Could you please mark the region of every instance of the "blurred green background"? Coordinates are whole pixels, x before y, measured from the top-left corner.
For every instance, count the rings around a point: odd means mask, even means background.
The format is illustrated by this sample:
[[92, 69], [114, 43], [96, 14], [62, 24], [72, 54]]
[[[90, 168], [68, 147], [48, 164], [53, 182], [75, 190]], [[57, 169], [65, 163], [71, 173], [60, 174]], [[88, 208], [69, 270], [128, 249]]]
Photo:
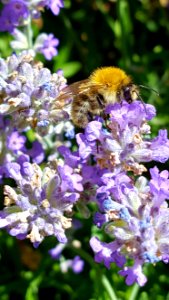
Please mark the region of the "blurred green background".
[[[141, 90], [141, 95], [145, 102], [155, 105], [157, 112], [157, 116], [152, 122], [153, 134], [156, 135], [159, 129], [169, 128], [169, 107], [168, 103], [169, 77], [169, 0], [119, 0], [115, 1], [93, 0], [65, 0], [65, 7], [57, 17], [46, 11], [42, 14], [42, 19], [34, 24], [35, 36], [40, 32], [52, 33], [60, 40], [59, 55], [50, 62], [43, 61], [53, 72], [61, 68], [69, 83], [87, 78], [94, 69], [101, 66], [119, 66], [131, 75], [135, 83], [144, 85], [159, 91], [159, 96], [148, 90]], [[64, 250], [61, 260], [69, 259], [79, 254], [85, 262], [84, 272], [75, 275], [71, 270], [65, 273], [61, 272], [59, 262], [50, 258], [48, 250], [56, 245], [56, 240], [48, 237], [36, 251], [27, 241], [18, 242], [6, 233], [0, 230], [0, 300], [58, 300], [62, 299], [101, 300], [117, 299], [132, 300], [136, 299], [143, 300], [169, 300], [169, 276], [168, 266], [160, 263], [155, 266], [149, 266], [144, 270], [148, 278], [148, 282], [142, 289], [135, 285], [131, 287], [126, 286], [123, 278], [117, 274], [118, 270], [114, 265], [108, 272], [104, 267], [93, 262], [93, 255], [88, 243], [91, 236], [96, 230], [92, 225], [92, 216], [87, 220], [82, 220], [83, 227], [75, 232], [74, 237], [81, 242], [81, 247], [77, 248], [71, 245]], [[6, 34], [0, 34], [0, 54], [5, 57], [11, 53], [9, 46], [10, 37]], [[168, 169], [168, 164], [159, 167]]]

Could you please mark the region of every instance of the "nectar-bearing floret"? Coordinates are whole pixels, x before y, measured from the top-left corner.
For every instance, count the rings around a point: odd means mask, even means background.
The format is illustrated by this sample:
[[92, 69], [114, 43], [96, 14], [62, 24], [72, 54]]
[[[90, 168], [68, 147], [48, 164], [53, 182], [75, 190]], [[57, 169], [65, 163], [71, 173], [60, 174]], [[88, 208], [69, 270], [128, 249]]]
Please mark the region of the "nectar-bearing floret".
[[[168, 171], [159, 172], [156, 166], [150, 170], [152, 178], [149, 182], [145, 177], [141, 176], [135, 181], [126, 175], [122, 174], [115, 176], [109, 175], [111, 181], [107, 184], [108, 173], [102, 176], [103, 185], [98, 188], [97, 193], [97, 201], [100, 211], [96, 213], [94, 222], [99, 228], [103, 227], [106, 233], [113, 237], [113, 242], [107, 243], [102, 243], [97, 237], [92, 237], [90, 244], [95, 254], [95, 261], [104, 263], [106, 267], [110, 268], [110, 263], [115, 262], [122, 270], [118, 273], [126, 277], [126, 283], [130, 285], [136, 282], [140, 285], [144, 285], [147, 280], [142, 270], [142, 266], [146, 263], [155, 263], [159, 261], [168, 262], [169, 254], [168, 228], [169, 220], [169, 208], [166, 200], [169, 198]], [[126, 259], [130, 259], [134, 262], [132, 267], [127, 266]], [[120, 257], [117, 262], [117, 252]], [[158, 188], [153, 187], [158, 186]]]
[[11, 48], [16, 52], [19, 51], [24, 51], [24, 50], [32, 53], [33, 57], [34, 55], [35, 57], [36, 53], [40, 53], [44, 55], [44, 56], [47, 60], [51, 60], [52, 58], [58, 54], [57, 46], [59, 45], [59, 40], [56, 38], [55, 38], [53, 34], [49, 34], [43, 33], [39, 34], [35, 40], [33, 44], [33, 41], [31, 47], [30, 46], [28, 37], [23, 32], [16, 28], [15, 28], [12, 33], [13, 38], [14, 38], [10, 43]]
[[[100, 229], [102, 228], [114, 240], [109, 243], [102, 242], [96, 236], [91, 238], [90, 244], [95, 254], [95, 261], [99, 263], [103, 262], [108, 269], [113, 261], [122, 269], [118, 272], [126, 278], [126, 283], [130, 285], [136, 282], [140, 285], [144, 285], [147, 280], [143, 272], [142, 267], [147, 263], [155, 264], [159, 261], [168, 262], [169, 253], [168, 240], [168, 222], [169, 212], [167, 201], [169, 198], [169, 186], [168, 171], [159, 172], [157, 167], [150, 169], [151, 178], [149, 181], [141, 174], [147, 170], [145, 163], [154, 160], [163, 163], [167, 161], [169, 157], [169, 143], [166, 130], [160, 130], [157, 137], [151, 138], [151, 128], [148, 123], [155, 115], [155, 109], [152, 105], [144, 104], [140, 101], [136, 101], [130, 104], [124, 101], [120, 104], [109, 105], [106, 109], [107, 115], [106, 121], [101, 118], [97, 118], [93, 121], [89, 122], [82, 133], [76, 134], [76, 139], [78, 146], [78, 151], [73, 153], [63, 145], [59, 150], [65, 160], [75, 166], [80, 166], [83, 180], [84, 189], [78, 202], [83, 206], [83, 212], [88, 202], [96, 202], [99, 208], [94, 217], [94, 224]], [[133, 266], [128, 266], [127, 260], [133, 261]]]
[[[61, 73], [53, 74], [40, 63], [35, 63], [31, 55], [23, 54], [19, 56], [13, 55], [6, 60], [0, 59], [0, 90], [2, 101], [0, 105], [1, 116], [0, 121], [0, 130], [8, 134], [10, 138], [3, 137], [1, 145], [5, 144], [2, 158], [3, 166], [0, 170], [0, 175], [3, 180], [3, 175], [14, 180], [16, 184], [15, 188], [5, 185], [4, 190], [5, 199], [4, 203], [5, 207], [0, 213], [0, 228], [6, 228], [11, 235], [21, 239], [28, 238], [36, 248], [46, 236], [55, 236], [60, 243], [67, 243], [65, 230], [71, 227], [73, 211], [75, 205], [83, 217], [90, 217], [90, 211], [87, 206], [89, 202], [98, 208], [94, 216], [94, 223], [99, 229], [103, 229], [110, 237], [110, 243], [103, 242], [94, 236], [90, 239], [90, 244], [95, 254], [95, 261], [99, 263], [103, 262], [108, 269], [113, 262], [121, 269], [118, 273], [127, 278], [125, 283], [130, 284], [136, 282], [142, 286], [147, 280], [141, 268], [147, 263], [153, 264], [159, 261], [169, 262], [168, 231], [169, 213], [167, 203], [169, 197], [168, 178], [168, 171], [160, 171], [155, 167], [150, 170], [151, 177], [149, 181], [141, 175], [147, 170], [146, 163], [154, 160], [163, 163], [169, 159], [169, 142], [166, 130], [160, 130], [157, 137], [151, 139], [151, 128], [148, 123], [156, 114], [154, 106], [137, 101], [130, 103], [126, 101], [108, 105], [103, 112], [85, 125], [84, 132], [76, 134], [77, 149], [74, 153], [69, 145], [65, 145], [63, 139], [73, 139], [75, 134], [74, 127], [69, 120], [63, 124], [63, 119], [69, 116], [58, 101], [58, 95], [65, 84], [65, 80]], [[39, 140], [44, 147], [44, 140], [49, 145], [49, 153], [46, 157], [48, 165], [42, 170], [37, 164], [42, 162], [42, 152], [37, 143], [32, 149], [26, 149], [26, 139], [19, 131], [26, 131], [30, 128], [39, 133]], [[64, 138], [59, 140], [58, 149], [53, 153], [52, 142], [56, 142], [56, 133], [67, 126], [67, 131]], [[59, 129], [53, 125], [61, 120]], [[133, 262], [132, 266], [128, 264], [128, 259]], [[34, 164], [30, 163], [30, 158], [34, 160]], [[53, 157], [58, 159], [56, 164]]]
[[[12, 120], [13, 127], [22, 130], [32, 128], [39, 132], [41, 135], [47, 134], [50, 124], [55, 124], [59, 121], [68, 117], [68, 113], [62, 109], [56, 99], [60, 91], [65, 85], [66, 81], [60, 72], [52, 74], [49, 69], [43, 67], [42, 63], [34, 61], [34, 58], [29, 54], [23, 53], [18, 56], [14, 54], [5, 60], [1, 58], [0, 61], [0, 92], [1, 98], [0, 109], [0, 113], [4, 116], [10, 115]], [[53, 102], [55, 102], [55, 111], [52, 110]]]
[[1, 12], [0, 19], [0, 31], [9, 31], [11, 34], [16, 27], [25, 25], [28, 21], [29, 18], [35, 19], [40, 18], [41, 14], [41, 12], [45, 7], [50, 9], [54, 15], [58, 15], [60, 11], [60, 8], [64, 8], [64, 4], [62, 0], [9, 0], [3, 0], [4, 6]]
[[8, 165], [9, 171], [8, 176], [16, 181], [17, 188], [13, 188], [7, 185], [4, 186], [4, 203], [6, 207], [0, 213], [0, 228], [6, 228], [10, 235], [15, 236], [19, 239], [23, 239], [28, 238], [36, 248], [40, 244], [45, 237], [53, 235], [57, 238], [60, 243], [67, 243], [67, 238], [65, 234], [65, 230], [71, 227], [72, 220], [70, 217], [74, 203], [79, 199], [79, 193], [84, 189], [81, 183], [82, 179], [80, 175], [70, 167], [66, 165], [59, 165], [54, 169], [49, 166], [42, 171], [40, 167], [36, 164], [32, 164], [28, 162], [16, 163], [15, 162]]
[[38, 164], [42, 163], [45, 157], [45, 152], [43, 148], [43, 145], [37, 140], [33, 141], [31, 145], [31, 147], [27, 147], [27, 140], [26, 135], [13, 128], [13, 125], [10, 119], [5, 117], [1, 115], [0, 118], [0, 181], [4, 179], [2, 178], [8, 177], [8, 167], [11, 162], [18, 162], [18, 163], [22, 161], [28, 162], [32, 161]]
[[55, 38], [53, 34], [51, 34], [41, 33], [37, 38], [34, 44], [34, 49], [35, 53], [37, 52], [42, 53], [47, 60], [51, 60], [52, 58], [58, 54], [58, 52], [56, 48], [58, 46], [59, 42], [60, 41], [56, 38]]
[[113, 105], [109, 105], [106, 109], [106, 111], [110, 116], [105, 125], [102, 119], [89, 122], [86, 127], [83, 133], [79, 133], [76, 137], [79, 148], [79, 155], [83, 161], [87, 162], [91, 156], [95, 157], [96, 162], [102, 169], [106, 168], [112, 171], [117, 169], [127, 171], [131, 171], [136, 175], [141, 175], [147, 168], [142, 164], [153, 160], [165, 163], [169, 157], [169, 142], [166, 130], [160, 130], [158, 136], [151, 140], [150, 131], [150, 126], [146, 123], [155, 116], [155, 110], [153, 106], [148, 104], [143, 105], [141, 101], [136, 101], [130, 104], [124, 101], [122, 104], [117, 103]]

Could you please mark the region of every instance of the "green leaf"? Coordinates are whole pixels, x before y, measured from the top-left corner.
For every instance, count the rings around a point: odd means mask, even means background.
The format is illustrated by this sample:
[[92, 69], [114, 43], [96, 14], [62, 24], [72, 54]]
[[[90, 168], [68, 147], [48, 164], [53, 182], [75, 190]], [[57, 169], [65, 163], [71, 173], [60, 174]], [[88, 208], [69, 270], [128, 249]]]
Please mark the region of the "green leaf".
[[82, 66], [80, 62], [76, 61], [72, 61], [72, 62], [65, 63], [62, 67], [63, 72], [65, 77], [68, 78], [72, 77], [73, 76], [80, 70]]

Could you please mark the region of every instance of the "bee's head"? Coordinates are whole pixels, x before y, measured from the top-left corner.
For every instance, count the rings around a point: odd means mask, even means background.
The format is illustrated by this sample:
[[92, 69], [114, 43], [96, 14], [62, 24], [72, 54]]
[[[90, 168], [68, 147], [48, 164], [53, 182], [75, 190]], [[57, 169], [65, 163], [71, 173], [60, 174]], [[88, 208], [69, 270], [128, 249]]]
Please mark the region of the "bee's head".
[[133, 84], [126, 86], [122, 89], [121, 97], [120, 95], [121, 100], [123, 99], [127, 101], [128, 103], [132, 103], [135, 100], [139, 98], [139, 91], [137, 86]]

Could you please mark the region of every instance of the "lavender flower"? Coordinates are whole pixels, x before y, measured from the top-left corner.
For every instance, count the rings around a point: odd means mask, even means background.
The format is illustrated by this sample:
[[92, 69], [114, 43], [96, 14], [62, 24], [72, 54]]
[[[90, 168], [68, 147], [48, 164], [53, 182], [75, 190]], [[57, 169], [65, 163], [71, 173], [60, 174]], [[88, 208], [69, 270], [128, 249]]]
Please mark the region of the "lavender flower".
[[[145, 177], [139, 176], [137, 180], [132, 176], [135, 175], [140, 175], [147, 169], [140, 163], [154, 160], [164, 163], [169, 157], [169, 139], [168, 141], [166, 130], [160, 130], [158, 136], [152, 140], [150, 136], [150, 126], [146, 123], [155, 116], [155, 110], [153, 106], [149, 105], [143, 106], [142, 102], [136, 101], [131, 104], [125, 103], [112, 105], [107, 107], [105, 111], [109, 114], [106, 123], [100, 119], [88, 123], [84, 132], [76, 135], [78, 150], [73, 153], [67, 147], [63, 146], [59, 147], [59, 151], [63, 156], [65, 161], [73, 167], [80, 168], [82, 177], [84, 190], [81, 192], [81, 196], [77, 204], [84, 216], [88, 201], [95, 201], [98, 205], [99, 211], [95, 213], [94, 222], [99, 228], [104, 228], [106, 232], [113, 238], [113, 242], [108, 243], [102, 242], [95, 237], [92, 237], [90, 243], [92, 248], [95, 253], [95, 261], [99, 263], [103, 262], [108, 269], [114, 261], [122, 270], [118, 273], [126, 277], [126, 283], [129, 284], [136, 282], [143, 286], [147, 280], [142, 270], [143, 265], [147, 263], [155, 263], [161, 260], [167, 262], [169, 258], [168, 235], [167, 227], [169, 214], [166, 201], [169, 197], [169, 186], [168, 171], [164, 171], [160, 173], [156, 167], [150, 170], [152, 178], [149, 182]], [[127, 267], [127, 260], [128, 258], [134, 262], [132, 267]], [[129, 170], [133, 173], [131, 177], [127, 174]]]
[[21, 135], [18, 131], [14, 130], [11, 129], [9, 125], [9, 120], [3, 120], [2, 116], [0, 119], [4, 121], [0, 129], [0, 165], [5, 167], [5, 164], [8, 162], [13, 161], [22, 154], [25, 153], [26, 153], [26, 149], [25, 144], [26, 140], [25, 136]]
[[125, 103], [112, 105], [107, 107], [106, 112], [110, 114], [109, 124], [104, 128], [102, 121], [93, 121], [89, 123], [85, 129], [85, 132], [77, 135], [77, 142], [79, 146], [79, 154], [83, 161], [87, 162], [91, 156], [94, 156], [100, 168], [107, 168], [112, 171], [116, 170], [133, 171], [135, 175], [140, 175], [146, 170], [145, 166], [140, 163], [145, 162], [149, 162], [153, 160], [162, 162], [166, 162], [169, 157], [169, 139], [168, 141], [166, 130], [160, 130], [157, 138], [150, 140], [150, 127], [146, 122], [155, 116], [155, 110], [153, 106], [146, 104], [144, 108], [143, 103], [136, 101], [131, 104]]
[[3, 179], [2, 177], [8, 177], [8, 173], [7, 169], [8, 163], [13, 162], [19, 162], [24, 160], [25, 161], [30, 162], [31, 159], [33, 161], [31, 162], [41, 163], [44, 159], [45, 153], [44, 155], [44, 150], [40, 142], [35, 140], [32, 144], [32, 148], [27, 148], [26, 145], [27, 140], [26, 136], [17, 131], [12, 128], [11, 122], [9, 119], [5, 119], [1, 116], [0, 118], [1, 122], [0, 131], [0, 160], [1, 170], [2, 174], [1, 175], [1, 179]]
[[6, 31], [13, 32], [14, 29], [19, 26], [23, 25], [27, 22], [29, 22], [27, 18], [39, 18], [40, 16], [40, 11], [45, 7], [50, 8], [50, 9], [54, 15], [58, 15], [60, 11], [60, 7], [61, 8], [65, 7], [62, 0], [43, 0], [45, 1], [37, 0], [30, 0], [32, 1], [24, 0], [9, 0], [5, 1], [1, 1], [4, 3], [4, 6], [1, 13], [0, 20], [0, 31]]
[[59, 259], [61, 255], [64, 248], [65, 248], [65, 244], [59, 244], [57, 245], [53, 248], [49, 250], [49, 252], [50, 256], [54, 259]]
[[0, 20], [0, 31], [7, 31], [12, 32], [14, 28], [22, 24], [24, 20], [25, 19], [27, 18], [29, 14], [28, 7], [26, 1], [20, 0], [10, 0], [4, 7], [1, 13]]
[[[59, 43], [59, 39], [55, 38], [53, 34], [49, 34], [43, 33], [39, 35], [38, 35], [30, 50], [33, 56], [34, 56], [38, 53], [42, 53], [47, 60], [51, 60], [52, 58], [58, 54], [57, 47]], [[22, 50], [28, 50], [30, 46], [29, 43], [27, 36], [19, 30], [15, 28], [12, 33], [12, 35], [14, 38], [14, 40], [10, 42], [10, 44], [11, 48], [15, 51]]]
[[42, 145], [39, 141], [35, 140], [32, 144], [32, 147], [31, 148], [26, 150], [27, 156], [28, 154], [30, 158], [31, 157], [33, 163], [35, 163], [39, 164], [44, 160], [45, 156], [44, 151]]
[[[29, 45], [28, 40], [26, 35], [16, 28], [15, 28], [12, 33], [11, 33], [14, 39], [10, 43], [11, 48], [15, 51], [19, 50], [20, 51], [26, 50], [29, 49]], [[36, 54], [34, 53], [33, 53], [34, 55]]]
[[47, 0], [46, 3], [46, 5], [50, 8], [54, 15], [58, 15], [60, 11], [60, 8], [63, 8], [64, 6], [63, 0]]
[[127, 285], [131, 285], [136, 282], [141, 286], [145, 286], [144, 285], [147, 281], [146, 277], [145, 276], [142, 272], [142, 269], [139, 260], [135, 262], [135, 264], [131, 267], [124, 267], [124, 270], [120, 271], [119, 270], [119, 274], [126, 277], [126, 283]]
[[[57, 103], [56, 99], [59, 92], [65, 85], [65, 80], [63, 76], [57, 73], [53, 74], [40, 63], [34, 62], [32, 55], [22, 53], [19, 56], [13, 55], [6, 60], [2, 59], [0, 61], [0, 68], [1, 72], [0, 79], [0, 90], [2, 101], [0, 105], [0, 113], [4, 116], [10, 115], [12, 118], [12, 126], [20, 130], [28, 130], [30, 127], [36, 129], [40, 134], [44, 135], [48, 133], [50, 124], [55, 124], [60, 120], [68, 117], [68, 113], [61, 108], [60, 103]], [[55, 102], [55, 109], [52, 108]]]
[[166, 170], [165, 170], [160, 173], [157, 167], [152, 168], [154, 169], [150, 169], [151, 178], [150, 183], [151, 191], [154, 196], [155, 205], [158, 207], [160, 207], [160, 206], [166, 198], [169, 199], [169, 181], [168, 176], [169, 178], [169, 172]]
[[[90, 211], [87, 206], [88, 202], [93, 202], [98, 208], [94, 217], [94, 223], [99, 229], [103, 229], [112, 239], [109, 243], [103, 242], [94, 236], [90, 239], [90, 244], [95, 254], [95, 262], [104, 264], [109, 270], [113, 262], [120, 268], [119, 274], [125, 277], [126, 283], [130, 285], [136, 282], [140, 285], [144, 285], [147, 279], [143, 273], [143, 265], [149, 263], [155, 263], [159, 261], [169, 262], [169, 245], [168, 238], [169, 210], [167, 202], [169, 195], [169, 172], [165, 170], [160, 173], [157, 167], [150, 169], [151, 181], [140, 175], [147, 170], [144, 164], [153, 160], [163, 163], [169, 159], [169, 142], [166, 130], [160, 130], [156, 138], [151, 139], [151, 129], [147, 122], [155, 116], [155, 110], [153, 106], [136, 101], [130, 104], [124, 101], [113, 105], [108, 105], [105, 110], [106, 120], [98, 116], [86, 126], [84, 132], [76, 135], [76, 139], [78, 146], [75, 152], [71, 152], [71, 142], [66, 143], [64, 138], [71, 139], [75, 137], [75, 132], [73, 124], [65, 119], [70, 119], [69, 113], [57, 99], [58, 95], [67, 82], [60, 71], [53, 74], [39, 62], [34, 62], [34, 56], [38, 52], [44, 55], [47, 60], [51, 60], [57, 53], [58, 40], [51, 34], [42, 33], [36, 39], [34, 43], [31, 39], [31, 31], [27, 36], [17, 29], [20, 25], [30, 27], [32, 18], [39, 18], [41, 9], [47, 7], [57, 16], [63, 6], [63, 0], [3, 0], [4, 6], [1, 13], [0, 20], [1, 31], [9, 31], [15, 37], [10, 46], [15, 50], [26, 50], [19, 55], [12, 55], [5, 60], [0, 59], [0, 170], [0, 180], [7, 176], [15, 181], [16, 187], [4, 186], [4, 203], [5, 207], [0, 213], [0, 228], [5, 228], [11, 235], [21, 239], [28, 238], [36, 248], [46, 236], [55, 236], [59, 243], [63, 244], [67, 243], [66, 229], [71, 228], [74, 204], [75, 204], [83, 217], [90, 217]], [[70, 268], [76, 273], [83, 271], [84, 263], [78, 255], [73, 259], [66, 260], [61, 262], [61, 268], [64, 273]], [[59, 245], [50, 251], [51, 256], [56, 259], [60, 257], [65, 245]], [[33, 131], [37, 140], [32, 141], [32, 147], [27, 150], [26, 143], [29, 128]], [[39, 165], [44, 159], [44, 149], [51, 153], [46, 158], [48, 163], [42, 170]], [[133, 264], [129, 267], [128, 258]]]
[[77, 274], [82, 272], [84, 267], [84, 262], [79, 256], [75, 256], [74, 259], [68, 259], [60, 263], [61, 271], [64, 273], [68, 272], [68, 269], [72, 269], [73, 272]]
[[72, 269], [73, 272], [77, 274], [83, 271], [84, 266], [84, 262], [79, 256], [75, 256], [74, 259], [65, 259], [63, 256], [61, 257], [62, 252], [64, 249], [66, 245], [64, 244], [58, 244], [53, 248], [49, 250], [49, 253], [53, 259], [59, 259], [60, 261], [60, 267], [62, 272], [64, 273], [68, 271], [68, 269]]
[[58, 52], [56, 48], [58, 46], [59, 42], [60, 41], [56, 38], [55, 38], [53, 34], [50, 34], [48, 35], [44, 33], [41, 33], [37, 38], [35, 42], [34, 47], [35, 52], [37, 52], [42, 53], [47, 60], [51, 60], [54, 56], [56, 56]]
[[37, 164], [31, 164], [27, 162], [22, 162], [21, 164], [15, 163], [8, 163], [8, 175], [16, 181], [17, 187], [16, 189], [6, 185], [4, 188], [5, 198], [5, 206], [4, 210], [0, 212], [0, 226], [1, 228], [5, 227], [12, 236], [15, 236], [20, 239], [29, 238], [36, 248], [41, 243], [45, 236], [53, 235], [62, 243], [66, 243], [67, 239], [65, 233], [65, 229], [71, 227], [71, 219], [65, 216], [67, 212], [70, 216], [74, 203], [79, 199], [79, 192], [83, 190], [81, 183], [81, 176], [68, 166], [58, 166], [56, 171], [48, 166], [42, 171]]
[[16, 131], [14, 131], [8, 135], [7, 138], [6, 144], [7, 148], [8, 149], [17, 153], [20, 149], [20, 151], [24, 151], [25, 150], [25, 146], [26, 138], [25, 136], [21, 135]]
[[[166, 201], [169, 197], [169, 184], [168, 171], [162, 171], [160, 174], [156, 166], [150, 170], [152, 177], [149, 183], [146, 178], [142, 176], [138, 178], [135, 182], [131, 178], [124, 174], [114, 175], [106, 173], [102, 177], [103, 185], [98, 188], [97, 193], [97, 199], [100, 210], [95, 219], [95, 223], [99, 228], [103, 225], [106, 232], [113, 237], [114, 242], [108, 243], [104, 243], [93, 237], [90, 244], [95, 254], [95, 258], [96, 262], [104, 262], [105, 266], [110, 269], [110, 263], [114, 262], [120, 267], [124, 268], [118, 273], [126, 277], [126, 284], [131, 284], [135, 282], [142, 286], [147, 280], [142, 271], [142, 266], [146, 263], [155, 263], [161, 260], [165, 262], [169, 256], [168, 228], [169, 216], [169, 209]], [[130, 258], [134, 263], [132, 267], [124, 266], [125, 262], [125, 258]], [[119, 258], [116, 257], [118, 253]]]

